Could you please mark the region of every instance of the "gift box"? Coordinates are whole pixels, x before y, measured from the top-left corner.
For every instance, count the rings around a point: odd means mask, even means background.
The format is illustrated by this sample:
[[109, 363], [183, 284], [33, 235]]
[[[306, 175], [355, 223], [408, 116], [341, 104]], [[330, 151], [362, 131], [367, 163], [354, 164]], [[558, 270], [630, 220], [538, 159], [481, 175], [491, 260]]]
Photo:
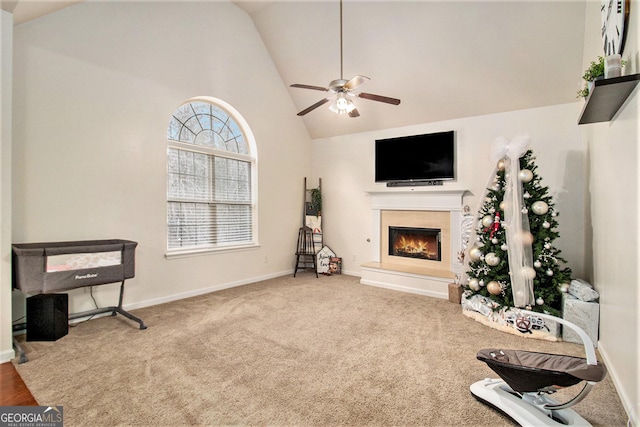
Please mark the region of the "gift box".
[[448, 297], [449, 301], [453, 303], [460, 304], [463, 290], [461, 285], [460, 284], [450, 283], [448, 286]]

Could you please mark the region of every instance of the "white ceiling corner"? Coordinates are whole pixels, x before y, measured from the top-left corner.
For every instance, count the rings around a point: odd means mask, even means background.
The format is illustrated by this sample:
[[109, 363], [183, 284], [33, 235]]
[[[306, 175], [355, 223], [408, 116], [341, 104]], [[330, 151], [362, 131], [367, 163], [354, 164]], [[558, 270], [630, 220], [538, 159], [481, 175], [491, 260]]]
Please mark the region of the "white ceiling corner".
[[[355, 102], [361, 117], [351, 118], [330, 113], [326, 104], [301, 118], [313, 139], [473, 116], [574, 102], [581, 83], [586, 0], [525, 0], [511, 1], [467, 0], [343, 0], [344, 79], [363, 74], [372, 79], [361, 87], [361, 91], [402, 99], [398, 106], [357, 98]], [[251, 17], [298, 112], [326, 96], [325, 92], [288, 87], [294, 83], [327, 87], [330, 81], [340, 78], [339, 0], [237, 0], [232, 1]], [[13, 9], [15, 25], [77, 3], [84, 0], [1, 0], [3, 10]]]

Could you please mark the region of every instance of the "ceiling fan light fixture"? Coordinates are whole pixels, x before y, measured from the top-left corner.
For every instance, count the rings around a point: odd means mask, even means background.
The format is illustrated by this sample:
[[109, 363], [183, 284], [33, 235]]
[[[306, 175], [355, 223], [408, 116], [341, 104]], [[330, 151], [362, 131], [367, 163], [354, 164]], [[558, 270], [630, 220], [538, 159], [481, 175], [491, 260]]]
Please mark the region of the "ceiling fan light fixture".
[[[396, 105], [401, 104], [399, 99], [362, 92], [354, 92], [358, 87], [370, 80], [368, 77], [357, 75], [350, 80], [343, 79], [343, 49], [342, 0], [340, 0], [340, 79], [331, 81], [328, 88], [318, 86], [302, 84], [291, 84], [290, 87], [302, 88], [328, 92], [332, 95], [335, 94], [335, 99], [329, 106], [329, 110], [340, 115], [347, 114], [353, 118], [360, 116], [355, 104], [350, 100], [348, 96], [361, 98]], [[331, 95], [321, 100], [297, 113], [298, 116], [303, 116], [330, 101]]]
[[352, 101], [345, 97], [344, 93], [339, 93], [336, 99], [329, 107], [330, 111], [339, 114], [347, 114], [352, 112], [356, 107]]

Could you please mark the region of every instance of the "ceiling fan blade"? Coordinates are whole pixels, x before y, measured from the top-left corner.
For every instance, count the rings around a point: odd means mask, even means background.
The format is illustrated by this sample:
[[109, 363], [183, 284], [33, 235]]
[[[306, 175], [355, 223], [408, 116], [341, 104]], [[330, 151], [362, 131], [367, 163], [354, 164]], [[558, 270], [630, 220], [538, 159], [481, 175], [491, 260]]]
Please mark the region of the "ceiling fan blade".
[[357, 109], [354, 108], [351, 112], [348, 113], [349, 117], [356, 118], [354, 117], [359, 117], [360, 115]]
[[347, 90], [353, 90], [363, 84], [370, 80], [369, 78], [364, 76], [357, 75], [354, 77], [343, 86]]
[[308, 113], [321, 106], [329, 101], [329, 98], [325, 98], [305, 109], [296, 114], [299, 116], [303, 116]]
[[300, 84], [291, 84], [290, 87], [299, 88], [316, 90], [323, 91], [328, 91], [328, 89], [323, 87], [310, 85]]
[[367, 93], [358, 93], [357, 95], [358, 97], [367, 99], [375, 101], [383, 102], [395, 105], [399, 105], [402, 101], [399, 99], [383, 96]]

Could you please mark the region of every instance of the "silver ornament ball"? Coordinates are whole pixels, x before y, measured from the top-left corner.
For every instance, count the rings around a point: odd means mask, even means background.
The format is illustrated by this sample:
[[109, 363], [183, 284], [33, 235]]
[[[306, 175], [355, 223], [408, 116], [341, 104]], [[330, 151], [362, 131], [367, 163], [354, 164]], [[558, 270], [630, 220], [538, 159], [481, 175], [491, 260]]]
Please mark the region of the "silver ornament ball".
[[478, 261], [480, 260], [482, 255], [482, 251], [477, 247], [472, 247], [469, 251], [469, 255], [472, 261]]
[[487, 290], [493, 295], [497, 295], [501, 293], [502, 289], [500, 285], [497, 281], [490, 281], [487, 285]]
[[527, 183], [531, 181], [533, 178], [533, 172], [527, 169], [522, 169], [518, 174], [519, 179], [523, 182]]
[[522, 267], [521, 272], [522, 276], [527, 279], [534, 279], [536, 275], [536, 274], [535, 270], [531, 267], [527, 266], [523, 266], [525, 267]]
[[547, 203], [543, 201], [537, 201], [533, 203], [531, 207], [534, 213], [538, 215], [543, 215], [547, 213], [549, 208]]
[[485, 261], [488, 265], [493, 266], [495, 266], [499, 264], [500, 260], [501, 259], [492, 252], [491, 252], [485, 255]]

